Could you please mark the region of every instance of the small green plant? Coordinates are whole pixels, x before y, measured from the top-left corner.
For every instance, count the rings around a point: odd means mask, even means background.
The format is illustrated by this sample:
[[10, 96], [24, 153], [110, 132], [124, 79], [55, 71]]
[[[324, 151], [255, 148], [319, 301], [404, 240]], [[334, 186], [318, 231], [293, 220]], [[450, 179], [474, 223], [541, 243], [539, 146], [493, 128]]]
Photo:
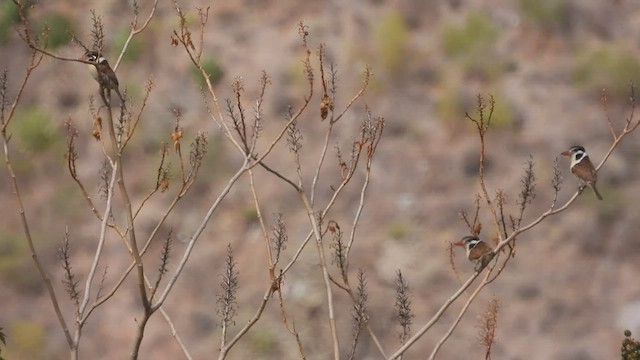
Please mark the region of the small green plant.
[[16, 353], [28, 358], [40, 358], [45, 344], [45, 330], [42, 324], [29, 320], [20, 320], [15, 322], [11, 326], [11, 336], [13, 344], [12, 349], [15, 348]]
[[451, 62], [451, 66], [461, 66], [463, 74], [467, 77], [471, 77], [487, 81], [496, 80], [503, 72], [506, 67], [504, 59], [498, 59], [495, 55], [494, 46], [499, 34], [498, 28], [494, 25], [489, 17], [479, 12], [470, 12], [466, 17], [463, 24], [459, 25], [449, 24], [444, 26], [441, 32], [441, 45], [445, 53], [451, 58], [458, 61]]
[[464, 105], [462, 100], [462, 96], [455, 86], [449, 86], [436, 98], [436, 112], [439, 118], [447, 123], [458, 122], [455, 120], [464, 119]]
[[10, 35], [14, 30], [14, 25], [20, 21], [18, 7], [10, 0], [0, 0], [0, 44], [4, 44], [8, 39]]
[[58, 209], [59, 214], [71, 215], [78, 214], [82, 211], [82, 204], [83, 206], [82, 198], [78, 196], [77, 187], [68, 184], [68, 185], [58, 187], [57, 191], [52, 195], [49, 201], [51, 205]]
[[[202, 66], [208, 75], [210, 80], [213, 85], [217, 84], [223, 79], [224, 73], [222, 66], [217, 59], [212, 57], [208, 57], [204, 56], [202, 62]], [[206, 82], [198, 69], [194, 67], [192, 73], [194, 78], [201, 87], [206, 87]]]
[[572, 73], [572, 79], [575, 84], [583, 90], [600, 93], [602, 89], [606, 89], [611, 98], [626, 99], [628, 95], [630, 81], [636, 84], [640, 83], [640, 62], [631, 51], [612, 45], [608, 45], [584, 51], [577, 54], [574, 67]]
[[61, 14], [48, 14], [41, 21], [41, 30], [43, 33], [47, 29], [49, 30], [48, 37], [48, 47], [55, 49], [70, 42], [73, 31], [73, 25], [70, 19]]
[[406, 237], [409, 232], [409, 227], [410, 226], [405, 223], [397, 222], [393, 222], [395, 223], [390, 224], [388, 229], [388, 233], [391, 238], [395, 240], [399, 240], [405, 237]]
[[4, 274], [17, 263], [22, 261], [23, 256], [27, 254], [28, 251], [26, 245], [18, 235], [8, 233], [4, 233], [0, 238], [0, 274]]
[[56, 129], [47, 113], [41, 108], [32, 106], [16, 114], [16, 118], [11, 122], [14, 126], [14, 132], [18, 142], [23, 151], [27, 151], [39, 154], [48, 150], [58, 142], [58, 138], [56, 133]]
[[250, 343], [253, 350], [260, 357], [268, 357], [276, 352], [278, 348], [278, 342], [276, 338], [271, 331], [260, 329], [255, 330], [250, 337]]
[[496, 101], [493, 114], [491, 120], [491, 126], [496, 129], [504, 129], [512, 127], [515, 118], [514, 111], [511, 105], [506, 100], [504, 96], [497, 97], [503, 101]]
[[256, 206], [248, 205], [242, 211], [242, 217], [247, 224], [253, 223], [258, 221], [258, 213], [255, 207]]
[[406, 22], [400, 13], [394, 10], [390, 12], [377, 24], [375, 29], [378, 57], [383, 67], [389, 72], [394, 72], [401, 68], [406, 62], [407, 49], [408, 47], [409, 33]]
[[631, 337], [632, 335], [631, 331], [625, 329], [624, 334], [625, 338], [622, 342], [621, 351], [621, 360], [640, 360], [640, 342], [635, 339]]
[[561, 27], [563, 19], [565, 18], [565, 7], [563, 1], [555, 0], [520, 0], [519, 3], [520, 10], [522, 15], [525, 20], [543, 31], [549, 31], [556, 30]]
[[464, 23], [460, 26], [448, 24], [443, 27], [441, 34], [441, 44], [446, 54], [450, 56], [472, 56], [476, 54], [485, 53], [489, 52], [489, 48], [493, 46], [499, 34], [497, 27], [491, 21], [488, 16], [478, 12], [470, 12], [466, 17]]
[[24, 238], [15, 234], [5, 233], [0, 238], [0, 275], [5, 283], [21, 291], [36, 294], [42, 291], [41, 280], [36, 271], [33, 271], [32, 264], [29, 257], [29, 251]]

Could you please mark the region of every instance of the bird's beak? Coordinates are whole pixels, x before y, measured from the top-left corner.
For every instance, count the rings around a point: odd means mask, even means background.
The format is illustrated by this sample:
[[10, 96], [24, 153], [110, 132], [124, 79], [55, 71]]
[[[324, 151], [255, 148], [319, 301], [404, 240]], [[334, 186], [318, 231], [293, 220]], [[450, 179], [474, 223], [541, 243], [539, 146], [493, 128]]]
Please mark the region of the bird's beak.
[[453, 245], [458, 246], [465, 246], [464, 241], [460, 241], [453, 243]]
[[570, 151], [565, 151], [560, 154], [566, 156], [570, 156], [572, 155]]

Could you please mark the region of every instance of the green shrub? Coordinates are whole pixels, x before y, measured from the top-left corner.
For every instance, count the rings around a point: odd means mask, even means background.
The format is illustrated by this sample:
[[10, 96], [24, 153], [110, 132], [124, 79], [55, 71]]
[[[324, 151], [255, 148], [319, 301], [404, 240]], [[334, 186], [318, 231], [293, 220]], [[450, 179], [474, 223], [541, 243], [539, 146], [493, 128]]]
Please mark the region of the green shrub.
[[470, 12], [466, 17], [462, 25], [456, 25], [448, 24], [443, 27], [441, 33], [441, 45], [445, 53], [451, 58], [457, 60], [449, 63], [451, 66], [460, 67], [465, 77], [472, 77], [487, 81], [492, 81], [497, 79], [504, 71], [506, 67], [504, 59], [497, 58], [495, 53], [494, 46], [499, 34], [498, 28], [493, 24], [488, 16], [478, 12]]
[[26, 255], [28, 251], [26, 244], [23, 238], [17, 235], [4, 233], [0, 239], [0, 274], [4, 274], [11, 268], [15, 267], [17, 263], [22, 262], [22, 260]]
[[503, 129], [512, 127], [514, 123], [515, 114], [513, 109], [511, 105], [506, 100], [504, 96], [497, 96], [496, 98], [500, 100], [496, 100], [490, 126], [495, 129]]
[[438, 117], [447, 123], [458, 122], [458, 120], [463, 120], [465, 114], [464, 111], [464, 105], [460, 94], [454, 86], [449, 86], [437, 97], [435, 106]]
[[20, 21], [19, 15], [18, 8], [11, 0], [0, 0], [0, 44], [5, 44], [12, 32], [14, 32], [14, 25]]
[[375, 31], [378, 56], [383, 67], [390, 72], [395, 72], [405, 64], [407, 52], [409, 36], [409, 32], [405, 21], [401, 14], [397, 11], [390, 11], [376, 26]]
[[15, 288], [23, 292], [33, 294], [39, 294], [42, 290], [42, 281], [32, 264], [25, 238], [23, 235], [9, 234], [5, 233], [0, 238], [0, 275], [5, 282]]
[[242, 209], [242, 217], [247, 224], [254, 223], [258, 221], [258, 213], [256, 208], [252, 205], [248, 205]]
[[[144, 42], [140, 35], [133, 37], [130, 42], [126, 52], [123, 56], [123, 61], [127, 62], [132, 63], [138, 60], [144, 49], [143, 48]], [[127, 40], [130, 32], [130, 27], [125, 27], [118, 30], [115, 35], [113, 39], [113, 44], [112, 48], [119, 54]]]
[[277, 351], [279, 343], [273, 332], [265, 329], [255, 329], [251, 334], [250, 339], [250, 343], [251, 347], [255, 354], [259, 355], [261, 357], [267, 357], [274, 354]]
[[18, 112], [12, 122], [14, 129], [14, 133], [17, 139], [19, 145], [22, 150], [35, 153], [42, 153], [48, 150], [59, 141], [53, 121], [44, 110], [38, 107], [30, 107], [21, 112]]
[[599, 93], [604, 87], [608, 94], [620, 99], [626, 99], [628, 95], [630, 80], [635, 84], [640, 84], [640, 63], [636, 57], [631, 51], [612, 45], [607, 45], [585, 51], [579, 53], [576, 57], [572, 74], [572, 79], [575, 84], [584, 90]]
[[399, 240], [407, 236], [409, 232], [409, 225], [405, 223], [397, 222], [393, 222], [395, 223], [390, 224], [388, 229], [388, 233], [391, 238], [395, 240]]
[[49, 201], [53, 208], [57, 209], [57, 214], [66, 216], [80, 214], [87, 208], [83, 207], [84, 203], [79, 195], [77, 187], [70, 184], [59, 186], [56, 192], [51, 197]]
[[[202, 66], [208, 75], [210, 80], [213, 85], [218, 84], [222, 79], [224, 75], [223, 69], [221, 65], [215, 58], [203, 56], [202, 61]], [[201, 87], [206, 87], [206, 82], [199, 70], [193, 66], [192, 74], [194, 78]]]
[[37, 322], [29, 320], [20, 320], [12, 323], [10, 332], [13, 345], [12, 350], [15, 348], [16, 354], [19, 354], [29, 358], [39, 358], [42, 354], [45, 343], [45, 330], [43, 325]]
[[524, 19], [533, 25], [545, 31], [556, 29], [561, 26], [562, 22], [565, 17], [565, 8], [562, 1], [556, 0], [520, 0], [519, 5], [521, 13]]
[[49, 29], [48, 38], [48, 47], [54, 49], [66, 44], [70, 42], [72, 35], [70, 35], [74, 32], [71, 20], [64, 15], [60, 14], [48, 14], [41, 21], [41, 31], [44, 32], [47, 28]]
[[462, 26], [450, 25], [445, 25], [441, 34], [441, 42], [444, 52], [451, 56], [472, 56], [476, 54], [490, 52], [490, 47], [493, 46], [499, 34], [498, 30], [487, 16], [478, 12], [469, 12]]

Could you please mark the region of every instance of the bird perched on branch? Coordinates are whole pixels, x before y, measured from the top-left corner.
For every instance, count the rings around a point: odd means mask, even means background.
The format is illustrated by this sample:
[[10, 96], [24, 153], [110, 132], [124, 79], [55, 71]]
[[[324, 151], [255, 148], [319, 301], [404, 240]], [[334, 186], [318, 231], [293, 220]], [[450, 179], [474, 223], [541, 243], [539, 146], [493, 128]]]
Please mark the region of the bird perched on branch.
[[581, 146], [575, 145], [568, 150], [562, 153], [562, 155], [571, 157], [571, 163], [570, 168], [573, 174], [590, 187], [598, 199], [602, 201], [602, 197], [596, 187], [597, 175], [597, 171], [586, 152], [585, 148]]
[[93, 78], [99, 83], [101, 90], [106, 89], [109, 96], [110, 94], [110, 90], [115, 90], [123, 105], [125, 101], [124, 98], [118, 89], [119, 83], [115, 73], [105, 58], [95, 51], [87, 51], [82, 59], [93, 64], [88, 64], [89, 70]]
[[468, 260], [476, 264], [475, 268], [476, 272], [482, 270], [491, 260], [495, 254], [492, 248], [488, 244], [481, 240], [475, 235], [468, 235], [463, 237], [460, 241], [453, 244], [459, 246], [464, 246], [465, 248]]

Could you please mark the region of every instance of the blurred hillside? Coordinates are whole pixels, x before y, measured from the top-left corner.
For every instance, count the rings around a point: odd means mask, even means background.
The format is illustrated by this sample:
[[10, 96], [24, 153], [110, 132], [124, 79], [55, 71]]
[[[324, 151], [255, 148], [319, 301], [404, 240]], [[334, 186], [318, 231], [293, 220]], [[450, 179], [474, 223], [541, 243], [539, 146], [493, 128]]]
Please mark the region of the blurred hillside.
[[[524, 217], [525, 224], [547, 209], [554, 193], [550, 185], [554, 158], [573, 144], [584, 144], [594, 162], [600, 161], [612, 142], [601, 100], [602, 88], [608, 93], [608, 115], [620, 129], [629, 113], [628, 82], [640, 83], [640, 2], [633, 0], [403, 0], [315, 1], [236, 0], [223, 2], [181, 1], [193, 29], [197, 29], [196, 7], [211, 6], [203, 56], [214, 77], [218, 99], [232, 98], [231, 81], [242, 76], [249, 107], [260, 90], [258, 80], [262, 69], [272, 77], [265, 104], [265, 123], [282, 124], [289, 105], [300, 106], [307, 87], [297, 26], [300, 20], [309, 26], [311, 48], [325, 43], [329, 60], [335, 63], [339, 80], [337, 108], [342, 109], [360, 87], [366, 63], [375, 73], [369, 89], [338, 126], [336, 144], [345, 149], [355, 135], [368, 105], [374, 116], [385, 116], [386, 128], [372, 169], [372, 181], [352, 255], [352, 273], [361, 268], [367, 273], [372, 326], [389, 352], [399, 346], [394, 316], [393, 278], [399, 268], [409, 281], [414, 313], [414, 331], [422, 326], [473, 270], [460, 249], [456, 249], [457, 278], [449, 263], [448, 244], [468, 232], [458, 213], [472, 210], [479, 187], [477, 177], [479, 138], [464, 113], [473, 113], [477, 94], [496, 97], [496, 110], [488, 139], [487, 179], [490, 193], [504, 189], [514, 210], [525, 161], [532, 157], [538, 178], [537, 195]], [[501, 302], [493, 359], [597, 360], [618, 358], [623, 329], [640, 332], [640, 206], [640, 134], [634, 133], [620, 146], [598, 174], [602, 203], [587, 190], [569, 210], [548, 220], [518, 239], [516, 255], [503, 275], [482, 293], [438, 358], [456, 360], [484, 358], [477, 339], [477, 317], [493, 296]], [[98, 91], [83, 65], [46, 59], [29, 83], [12, 129], [13, 157], [33, 235], [70, 323], [74, 310], [64, 294], [57, 250], [68, 227], [72, 243], [74, 267], [83, 282], [91, 262], [100, 227], [66, 170], [64, 121], [71, 118], [80, 131], [78, 168], [94, 198], [99, 199], [102, 150], [93, 137], [88, 97]], [[169, 142], [178, 109], [188, 141], [200, 130], [208, 133], [210, 147], [194, 191], [181, 203], [162, 231], [176, 236], [175, 258], [241, 160], [209, 117], [200, 92], [201, 83], [183, 50], [170, 44], [178, 22], [172, 2], [161, 2], [148, 29], [135, 38], [116, 73], [134, 107], [140, 107], [146, 81], [152, 77], [156, 87], [126, 160], [131, 195], [138, 204], [154, 184], [162, 142]], [[219, 339], [215, 304], [227, 244], [232, 243], [240, 271], [238, 327], [252, 317], [268, 283], [263, 241], [246, 178], [233, 190], [207, 228], [165, 307], [195, 359], [217, 354]], [[7, 359], [66, 359], [69, 355], [52, 307], [26, 246], [5, 167], [0, 175], [0, 282], [2, 307], [0, 325], [8, 334]], [[83, 50], [70, 44], [65, 28], [90, 44], [91, 8], [105, 23], [107, 58], [113, 64], [128, 33], [132, 16], [129, 1], [110, 0], [88, 4], [69, 1], [37, 1], [28, 16], [36, 24], [51, 26], [51, 52], [78, 58]], [[315, 249], [309, 245], [284, 283], [290, 312], [311, 360], [330, 358], [324, 289]], [[123, 290], [94, 314], [83, 334], [83, 359], [123, 359], [128, 354], [140, 309], [132, 275]], [[233, 348], [228, 359], [298, 359], [295, 340], [283, 327], [277, 302], [272, 302], [242, 347]], [[287, 221], [290, 243], [283, 256], [290, 258], [310, 228], [297, 194], [260, 169], [257, 186], [268, 225], [282, 212]], [[12, 1], [0, 0], [0, 68], [9, 68], [10, 94], [15, 94], [30, 52], [15, 33]], [[155, 314], [143, 342], [141, 359], [183, 358], [160, 314]], [[304, 136], [302, 170], [309, 187], [325, 131], [314, 107], [299, 123]], [[406, 354], [405, 359], [424, 359], [448, 328], [461, 304]], [[112, 237], [102, 264], [110, 264], [105, 283], [111, 284], [130, 260], [119, 239]], [[351, 186], [329, 217], [348, 229], [359, 201], [359, 186]], [[150, 232], [172, 197], [167, 193], [155, 198], [136, 220], [141, 232]], [[330, 151], [317, 201], [324, 205], [339, 178], [334, 151]], [[336, 289], [340, 332], [345, 353], [350, 339], [350, 299]], [[578, 185], [563, 157], [564, 184], [559, 201], [568, 200]], [[282, 145], [270, 162], [294, 174], [292, 157]], [[379, 359], [375, 345], [363, 334], [357, 359]], [[489, 212], [481, 213], [485, 238], [494, 233]], [[151, 3], [141, 3], [141, 18], [146, 17]], [[317, 90], [310, 106], [321, 103]], [[265, 140], [276, 125], [266, 126]]]

